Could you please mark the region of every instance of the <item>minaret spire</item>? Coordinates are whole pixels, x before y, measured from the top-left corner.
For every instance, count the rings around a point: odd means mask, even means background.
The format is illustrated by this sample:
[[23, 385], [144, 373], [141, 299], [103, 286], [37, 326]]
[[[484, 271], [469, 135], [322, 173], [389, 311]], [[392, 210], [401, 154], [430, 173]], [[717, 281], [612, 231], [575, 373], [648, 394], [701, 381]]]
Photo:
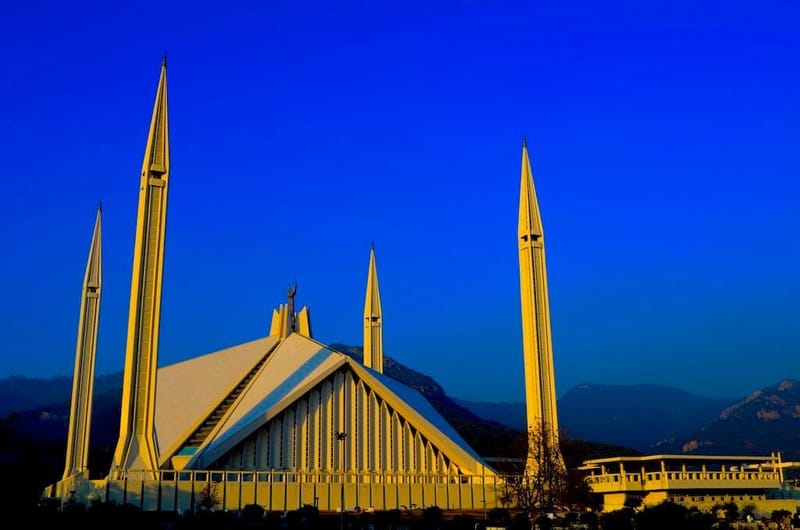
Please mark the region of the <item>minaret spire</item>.
[[88, 455], [97, 339], [99, 319], [99, 312], [102, 272], [101, 225], [102, 206], [98, 205], [91, 243], [84, 277], [78, 327], [77, 340], [66, 457], [63, 478], [65, 480], [72, 476], [87, 471]]
[[[551, 443], [551, 450], [563, 466], [558, 444], [558, 425], [548, 291], [543, 230], [526, 141], [523, 138], [518, 234], [524, 368], [528, 433]], [[529, 453], [528, 467], [537, 465]]]
[[297, 282], [294, 282], [294, 285], [287, 287], [287, 315], [285, 337], [296, 331], [295, 312], [295, 304], [294, 299], [297, 292]]
[[371, 246], [364, 313], [364, 342], [363, 347], [364, 365], [378, 372], [383, 373], [382, 315], [374, 247], [373, 243]]
[[167, 97], [166, 60], [163, 60], [142, 167], [135, 241], [121, 413], [120, 436], [114, 455], [112, 474], [118, 476], [127, 470], [141, 470], [153, 472], [158, 468], [158, 456], [154, 433], [156, 379], [167, 205], [169, 174], [169, 139]]

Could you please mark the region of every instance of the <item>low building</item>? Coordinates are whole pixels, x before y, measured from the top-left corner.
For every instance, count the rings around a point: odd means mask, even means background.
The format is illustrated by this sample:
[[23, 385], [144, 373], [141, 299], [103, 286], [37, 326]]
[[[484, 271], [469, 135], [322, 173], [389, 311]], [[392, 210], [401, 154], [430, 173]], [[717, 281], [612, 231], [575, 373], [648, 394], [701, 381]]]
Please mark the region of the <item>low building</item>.
[[795, 498], [787, 489], [784, 477], [785, 464], [778, 453], [767, 456], [683, 455], [660, 454], [656, 455], [612, 457], [585, 461], [579, 469], [586, 473], [586, 480], [593, 493], [602, 495], [603, 511], [612, 511], [633, 505], [652, 506], [669, 501], [706, 511], [711, 510], [715, 506], [733, 502], [741, 508], [749, 504], [755, 506], [756, 516], [769, 515], [773, 510], [786, 509], [795, 513], [800, 507], [800, 498]]

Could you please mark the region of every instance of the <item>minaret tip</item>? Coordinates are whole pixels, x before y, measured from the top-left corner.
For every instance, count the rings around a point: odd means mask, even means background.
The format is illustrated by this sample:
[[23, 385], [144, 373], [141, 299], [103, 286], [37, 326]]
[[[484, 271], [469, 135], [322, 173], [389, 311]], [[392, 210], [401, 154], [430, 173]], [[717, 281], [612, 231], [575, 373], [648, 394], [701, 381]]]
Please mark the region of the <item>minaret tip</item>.
[[522, 144], [523, 148], [527, 148], [527, 144], [526, 137], [524, 134], [522, 137]]
[[166, 67], [167, 65], [167, 55], [166, 50], [163, 55], [162, 63], [162, 67]]
[[376, 264], [373, 241], [371, 246], [364, 311], [364, 332], [363, 353], [364, 365], [382, 374], [383, 371], [382, 315]]
[[156, 378], [158, 363], [158, 335], [161, 313], [163, 259], [165, 248], [166, 218], [169, 175], [169, 135], [167, 97], [166, 54], [160, 71], [142, 164], [132, 270], [127, 336], [120, 422], [120, 434], [111, 464], [111, 477], [118, 478], [129, 469], [148, 470], [138, 477], [155, 477], [158, 469], [159, 451], [155, 442]]
[[371, 246], [370, 244], [371, 251], [374, 251], [374, 241], [371, 241]]
[[102, 201], [98, 201], [98, 205], [97, 209], [99, 213], [102, 213]]

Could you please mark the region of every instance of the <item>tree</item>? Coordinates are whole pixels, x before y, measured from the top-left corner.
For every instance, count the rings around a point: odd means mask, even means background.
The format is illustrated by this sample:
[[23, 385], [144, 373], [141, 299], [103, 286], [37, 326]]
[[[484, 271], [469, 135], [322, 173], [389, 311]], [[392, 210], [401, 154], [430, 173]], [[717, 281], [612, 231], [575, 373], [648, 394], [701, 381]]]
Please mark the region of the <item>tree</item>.
[[712, 528], [712, 525], [717, 522], [717, 519], [715, 511], [703, 511], [694, 506], [689, 508], [688, 513], [688, 517], [685, 524], [685, 530], [708, 530]]
[[218, 489], [218, 483], [214, 482], [207, 482], [203, 489], [198, 492], [198, 505], [201, 510], [212, 510], [220, 501]]
[[738, 505], [734, 502], [728, 502], [723, 505], [722, 508], [725, 514], [726, 520], [730, 521], [734, 521], [738, 519], [739, 514], [739, 510]]
[[535, 521], [542, 514], [553, 511], [561, 507], [567, 490], [567, 471], [560, 451], [558, 435], [554, 435], [552, 430], [543, 419], [540, 424], [531, 427], [528, 431], [527, 442], [526, 463], [501, 476], [498, 495], [502, 504], [519, 509], [527, 513], [531, 521]]
[[508, 526], [511, 519], [511, 515], [507, 509], [497, 507], [499, 508], [494, 508], [488, 511], [486, 518], [488, 522], [491, 526], [499, 527], [503, 527]]
[[600, 526], [605, 530], [635, 530], [635, 512], [630, 508], [623, 508], [621, 509], [605, 513], [600, 516]]
[[265, 509], [261, 506], [257, 504], [246, 504], [241, 511], [242, 518], [248, 523], [253, 523], [253, 524], [261, 522], [265, 516]]
[[771, 520], [778, 524], [778, 528], [782, 529], [785, 528], [791, 528], [791, 511], [783, 509], [773, 510]]
[[595, 511], [581, 513], [579, 518], [580, 522], [586, 526], [590, 530], [597, 530], [599, 523], [599, 517]]
[[643, 505], [643, 498], [639, 496], [634, 495], [630, 495], [626, 497], [624, 503], [624, 507], [631, 508], [635, 511]]
[[436, 529], [441, 528], [442, 524], [443, 516], [443, 510], [437, 506], [429, 506], [423, 510], [423, 519], [425, 523], [425, 527], [431, 529]]
[[687, 527], [687, 521], [689, 517], [689, 510], [685, 507], [679, 504], [669, 501], [664, 501], [661, 504], [647, 508], [636, 514], [635, 519], [636, 527], [651, 530], [664, 530], [683, 529]]

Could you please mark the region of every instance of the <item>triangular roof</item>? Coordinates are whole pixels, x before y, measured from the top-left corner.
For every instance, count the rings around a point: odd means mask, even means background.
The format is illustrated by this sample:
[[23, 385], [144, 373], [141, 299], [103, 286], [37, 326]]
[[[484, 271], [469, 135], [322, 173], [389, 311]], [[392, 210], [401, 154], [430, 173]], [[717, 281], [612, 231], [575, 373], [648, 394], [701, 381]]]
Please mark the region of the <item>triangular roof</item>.
[[[420, 393], [385, 375], [375, 372], [347, 355], [337, 352], [314, 340], [300, 334], [294, 333], [279, 343], [242, 394], [187, 464], [187, 468], [200, 468], [209, 465], [305, 395], [317, 385], [343, 367], [349, 369], [426, 438], [435, 441], [442, 451], [457, 465], [466, 472], [479, 473], [492, 471]], [[252, 354], [248, 362], [241, 362], [242, 368], [235, 380], [241, 380], [245, 372], [256, 363], [257, 352], [264, 354], [268, 348], [268, 342], [254, 341], [249, 349], [244, 345], [208, 355], [209, 361], [215, 356], [236, 357], [239, 352]], [[206, 396], [204, 409], [195, 402], [197, 416], [206, 414], [213, 403], [217, 403], [226, 396], [217, 395], [212, 398]], [[169, 407], [170, 413], [162, 412], [161, 418], [165, 420], [167, 415], [194, 416], [176, 407]], [[189, 423], [183, 419], [185, 440]], [[185, 383], [174, 382], [176, 386], [186, 388]], [[171, 370], [175, 374], [184, 370]], [[201, 386], [208, 386], [204, 380]]]
[[277, 338], [269, 336], [160, 368], [157, 374], [156, 407], [155, 421], [156, 427], [156, 441], [161, 456], [159, 461], [162, 465], [216, 405], [240, 382], [243, 377], [277, 342]]

